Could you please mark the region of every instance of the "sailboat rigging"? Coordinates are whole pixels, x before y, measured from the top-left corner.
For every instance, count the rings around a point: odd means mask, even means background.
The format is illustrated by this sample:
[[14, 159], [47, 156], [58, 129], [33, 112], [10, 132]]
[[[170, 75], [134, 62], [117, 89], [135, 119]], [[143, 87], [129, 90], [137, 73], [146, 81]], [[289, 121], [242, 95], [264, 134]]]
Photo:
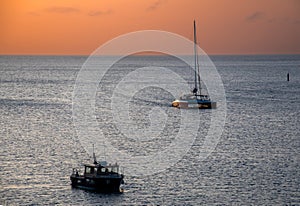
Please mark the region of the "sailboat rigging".
[[192, 93], [184, 95], [178, 99], [173, 101], [172, 104], [173, 107], [182, 108], [192, 108], [207, 109], [211, 109], [216, 108], [216, 102], [211, 101], [209, 95], [206, 95], [202, 94], [201, 79], [200, 74], [200, 70], [198, 56], [197, 36], [196, 33], [196, 23], [194, 20], [194, 67], [195, 65], [194, 72], [194, 88], [192, 91]]

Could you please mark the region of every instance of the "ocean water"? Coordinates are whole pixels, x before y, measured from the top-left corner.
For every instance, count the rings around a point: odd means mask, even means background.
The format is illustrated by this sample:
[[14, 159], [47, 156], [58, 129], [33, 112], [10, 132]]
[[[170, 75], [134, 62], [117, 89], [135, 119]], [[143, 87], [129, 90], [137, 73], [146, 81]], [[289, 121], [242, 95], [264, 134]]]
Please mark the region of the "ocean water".
[[[222, 134], [216, 146], [207, 158], [201, 159], [201, 146], [207, 134], [213, 110], [190, 111], [199, 115], [199, 127], [192, 145], [182, 157], [162, 171], [153, 172], [147, 175], [133, 175], [126, 172], [131, 170], [125, 167], [125, 194], [100, 194], [71, 188], [69, 177], [74, 167], [82, 167], [82, 163], [91, 162], [91, 156], [83, 145], [73, 120], [73, 93], [77, 76], [87, 57], [73, 56], [0, 56], [0, 204], [5, 205], [300, 205], [300, 70], [300, 55], [268, 55], [252, 56], [210, 56], [224, 84], [227, 105], [226, 109], [227, 115]], [[111, 67], [98, 85], [95, 101], [95, 118], [102, 133], [117, 150], [129, 153], [134, 156], [155, 154], [172, 143], [182, 124], [180, 117], [180, 110], [170, 107], [170, 103], [175, 97], [169, 92], [162, 88], [150, 86], [138, 90], [133, 94], [124, 92], [120, 94], [129, 97], [129, 113], [131, 125], [121, 121], [116, 125], [112, 106], [113, 96], [119, 81], [139, 68], [154, 66], [167, 68], [179, 74], [188, 81], [192, 73], [181, 60], [166, 56], [131, 56], [121, 60]], [[125, 131], [132, 125], [140, 131], [149, 130], [158, 136], [145, 139], [131, 139], [128, 135], [131, 131]], [[155, 127], [151, 127], [151, 112], [153, 107], [159, 108], [156, 114], [161, 114], [166, 120], [161, 129], [159, 120]], [[140, 81], [132, 81], [133, 88], [139, 88]], [[291, 80], [287, 82], [287, 72]]]

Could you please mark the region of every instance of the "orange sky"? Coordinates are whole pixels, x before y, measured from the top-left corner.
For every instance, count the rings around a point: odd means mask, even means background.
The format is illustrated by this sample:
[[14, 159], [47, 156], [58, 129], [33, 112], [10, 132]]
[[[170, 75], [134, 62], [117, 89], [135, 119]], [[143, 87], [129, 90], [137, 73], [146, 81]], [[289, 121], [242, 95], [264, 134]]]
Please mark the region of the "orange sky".
[[0, 0], [0, 23], [1, 27], [0, 42], [0, 54], [34, 54], [45, 55], [50, 54], [61, 55], [88, 55], [105, 42], [119, 35], [135, 31], [153, 29], [169, 31], [182, 35], [192, 40], [192, 28], [193, 20], [197, 20], [198, 37], [199, 45], [207, 54], [286, 54], [295, 53], [300, 54], [300, 0]]

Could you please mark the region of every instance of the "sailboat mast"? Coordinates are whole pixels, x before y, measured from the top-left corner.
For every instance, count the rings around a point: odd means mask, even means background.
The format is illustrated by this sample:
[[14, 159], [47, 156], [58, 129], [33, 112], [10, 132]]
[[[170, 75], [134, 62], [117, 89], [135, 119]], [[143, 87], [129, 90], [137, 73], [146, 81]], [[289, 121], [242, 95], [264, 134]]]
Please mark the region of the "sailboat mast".
[[196, 28], [195, 19], [194, 22], [194, 54], [195, 72], [194, 70], [195, 74], [195, 79], [194, 81], [195, 85], [194, 89], [195, 87], [194, 92], [195, 90], [195, 96], [197, 93], [198, 88], [197, 81], [197, 54], [196, 56], [197, 52], [197, 48], [196, 37]]
[[[199, 93], [201, 96], [201, 82], [199, 66], [198, 56], [197, 43], [196, 27], [196, 23], [194, 19], [194, 44], [195, 66], [195, 87], [198, 91], [199, 89]], [[198, 81], [198, 85], [197, 83]]]

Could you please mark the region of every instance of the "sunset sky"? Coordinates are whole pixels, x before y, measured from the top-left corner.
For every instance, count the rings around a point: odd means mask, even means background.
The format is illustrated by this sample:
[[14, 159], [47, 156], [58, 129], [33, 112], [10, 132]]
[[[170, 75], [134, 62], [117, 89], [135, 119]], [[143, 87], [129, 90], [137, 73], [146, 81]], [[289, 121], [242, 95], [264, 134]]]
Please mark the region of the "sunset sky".
[[300, 54], [300, 0], [83, 0], [1, 0], [0, 11], [0, 23], [1, 27], [0, 42], [0, 54], [51, 55], [88, 55], [101, 45], [115, 37], [130, 32], [142, 30], [162, 30], [176, 33], [192, 40], [193, 19], [197, 20], [199, 45], [207, 54], [288, 54], [295, 53]]

